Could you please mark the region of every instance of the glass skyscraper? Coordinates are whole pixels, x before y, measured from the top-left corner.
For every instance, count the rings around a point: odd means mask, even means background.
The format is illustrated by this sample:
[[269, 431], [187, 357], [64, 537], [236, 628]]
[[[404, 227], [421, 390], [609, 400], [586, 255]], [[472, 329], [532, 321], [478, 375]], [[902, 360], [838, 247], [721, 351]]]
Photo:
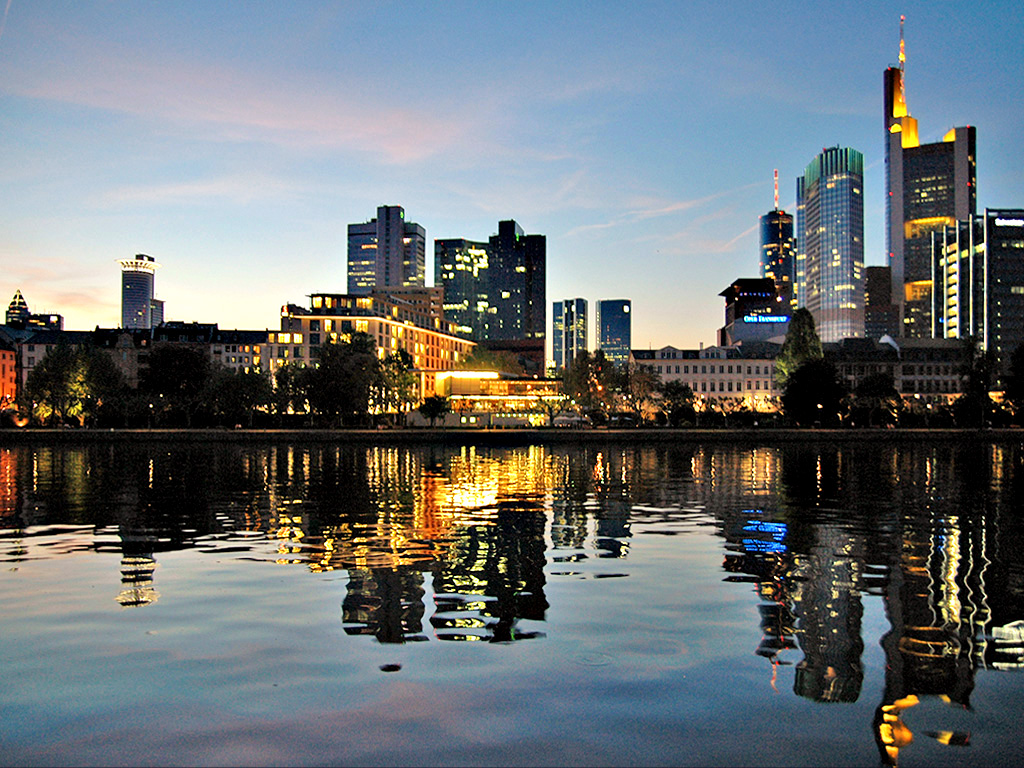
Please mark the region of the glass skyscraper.
[[154, 278], [156, 269], [160, 266], [153, 257], [143, 254], [138, 254], [132, 259], [119, 260], [122, 270], [122, 312], [121, 327], [126, 329], [131, 328], [148, 329], [153, 327]]
[[836, 147], [825, 149], [808, 165], [803, 176], [797, 178], [797, 252], [803, 263], [803, 275], [798, 287], [799, 303], [812, 313], [819, 336], [824, 343], [864, 336], [863, 174], [863, 156], [858, 150]]
[[489, 238], [489, 275], [491, 314], [488, 330], [488, 340], [504, 340], [545, 339], [546, 321], [546, 236], [533, 234], [527, 236], [514, 220], [499, 221], [498, 233]]
[[795, 307], [796, 297], [794, 289], [796, 281], [796, 247], [794, 233], [794, 219], [792, 215], [777, 208], [759, 217], [760, 239], [760, 265], [762, 278], [773, 278], [779, 295], [788, 309]]
[[886, 240], [892, 283], [892, 297], [900, 312], [900, 336], [928, 338], [932, 324], [930, 310], [932, 289], [931, 266], [931, 234], [968, 218], [976, 213], [976, 129], [970, 126], [952, 128], [940, 142], [920, 145], [917, 121], [910, 115], [904, 92], [905, 47], [901, 20], [899, 66], [886, 68], [883, 87], [884, 109], [886, 187]]
[[421, 287], [425, 285], [425, 258], [426, 242], [425, 229], [416, 223], [406, 222], [404, 209], [399, 206], [379, 206], [376, 218], [361, 224], [349, 224], [348, 231], [347, 271], [349, 293], [365, 295], [374, 290], [391, 287]]
[[983, 349], [994, 350], [1004, 373], [1014, 351], [1024, 340], [1024, 209], [985, 209], [984, 215], [974, 215], [933, 234], [931, 238], [933, 290], [931, 311], [933, 336], [943, 338], [976, 338]]
[[489, 280], [489, 244], [461, 239], [439, 239], [435, 241], [434, 268], [434, 285], [443, 288], [443, 307], [446, 321], [457, 323], [459, 332], [478, 340], [487, 338], [491, 304]]
[[596, 324], [597, 332], [596, 347], [603, 352], [607, 360], [617, 365], [624, 365], [628, 364], [631, 347], [631, 301], [627, 299], [606, 299], [597, 301], [596, 312]]
[[587, 350], [587, 303], [585, 299], [575, 298], [553, 303], [553, 323], [552, 346], [554, 364], [556, 368], [569, 368], [575, 358]]

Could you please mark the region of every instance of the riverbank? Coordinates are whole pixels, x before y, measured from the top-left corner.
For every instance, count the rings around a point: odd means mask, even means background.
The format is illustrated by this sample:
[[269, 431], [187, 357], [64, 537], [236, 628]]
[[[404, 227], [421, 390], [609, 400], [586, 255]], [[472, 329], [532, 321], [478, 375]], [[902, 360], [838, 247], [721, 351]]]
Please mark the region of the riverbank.
[[713, 443], [766, 444], [801, 442], [849, 443], [863, 442], [962, 441], [993, 443], [1024, 443], [1023, 429], [734, 429], [551, 429], [422, 429], [371, 430], [337, 429], [148, 429], [126, 430], [58, 429], [0, 429], [0, 447], [13, 445], [86, 444], [123, 442], [266, 443], [316, 443], [414, 445], [495, 445], [502, 446], [619, 443], [644, 444]]

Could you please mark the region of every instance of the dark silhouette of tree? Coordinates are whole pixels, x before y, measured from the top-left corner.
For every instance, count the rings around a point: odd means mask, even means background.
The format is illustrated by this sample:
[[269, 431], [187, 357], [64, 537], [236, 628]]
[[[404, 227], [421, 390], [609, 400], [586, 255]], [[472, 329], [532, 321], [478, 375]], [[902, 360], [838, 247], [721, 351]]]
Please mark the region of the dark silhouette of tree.
[[375, 378], [370, 390], [370, 404], [376, 412], [386, 414], [393, 420], [396, 415], [407, 410], [416, 399], [416, 378], [412, 371], [413, 360], [407, 352], [401, 350], [386, 357], [378, 363]]
[[321, 347], [317, 367], [307, 369], [307, 395], [311, 410], [329, 423], [352, 423], [365, 420], [369, 408], [371, 389], [378, 374], [378, 360], [374, 341], [367, 333], [356, 333], [348, 340], [326, 344]]
[[851, 415], [858, 426], [865, 424], [872, 426], [895, 424], [902, 401], [891, 374], [883, 372], [875, 372], [865, 377], [855, 389]]
[[425, 418], [429, 420], [431, 428], [435, 425], [436, 420], [443, 417], [451, 411], [448, 398], [441, 395], [433, 395], [424, 399], [418, 409], [421, 415]]
[[149, 365], [142, 378], [140, 388], [149, 396], [157, 420], [179, 426], [192, 427], [195, 416], [204, 405], [212, 372], [211, 362], [201, 347], [184, 344], [162, 344], [154, 347], [149, 356]]
[[662, 400], [662, 409], [670, 426], [677, 427], [685, 423], [692, 424], [696, 423], [696, 412], [694, 407], [695, 395], [690, 386], [680, 380], [672, 380], [661, 384], [660, 389]]
[[[648, 367], [636, 364], [621, 368], [621, 374], [618, 378], [621, 382], [610, 383], [609, 388], [620, 397], [634, 414], [638, 423], [643, 422], [645, 411], [649, 410], [655, 395], [661, 386], [660, 377]], [[614, 381], [610, 376], [606, 380]]]
[[821, 341], [816, 331], [813, 317], [807, 308], [799, 308], [793, 313], [784, 342], [775, 361], [775, 372], [777, 384], [781, 389], [785, 389], [788, 379], [799, 368], [806, 363], [823, 358]]
[[267, 377], [258, 371], [232, 370], [222, 367], [213, 371], [208, 388], [208, 399], [209, 405], [215, 416], [228, 426], [242, 425], [252, 428], [257, 409], [269, 407], [273, 399], [273, 390]]
[[969, 337], [964, 340], [964, 361], [961, 367], [961, 375], [964, 383], [962, 396], [954, 402], [954, 411], [958, 426], [969, 427], [981, 427], [986, 425], [991, 419], [994, 404], [989, 394], [997, 371], [998, 361], [993, 350], [982, 350], [976, 338]]
[[1011, 356], [1005, 392], [1005, 399], [1009, 402], [1013, 409], [1015, 420], [1019, 424], [1024, 418], [1024, 343], [1017, 345]]
[[823, 426], [836, 425], [839, 421], [843, 400], [846, 395], [846, 390], [834, 365], [823, 359], [814, 359], [800, 366], [789, 375], [782, 399], [784, 413], [800, 426], [807, 426], [819, 423]]

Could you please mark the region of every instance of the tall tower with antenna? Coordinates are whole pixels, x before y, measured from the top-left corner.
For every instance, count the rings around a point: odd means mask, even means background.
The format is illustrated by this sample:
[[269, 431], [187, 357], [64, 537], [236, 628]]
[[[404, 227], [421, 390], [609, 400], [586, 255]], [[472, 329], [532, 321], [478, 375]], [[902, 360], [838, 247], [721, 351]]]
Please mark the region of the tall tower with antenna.
[[774, 170], [774, 209], [759, 217], [760, 245], [760, 273], [762, 277], [774, 279], [779, 295], [786, 306], [794, 310], [798, 306], [796, 251], [794, 233], [794, 220], [792, 215], [779, 208], [778, 183], [778, 169]]
[[931, 234], [976, 212], [976, 132], [973, 126], [955, 127], [938, 142], [921, 145], [917, 120], [911, 116], [906, 97], [906, 47], [904, 33], [905, 17], [900, 16], [899, 64], [885, 69], [883, 87], [886, 190], [886, 254], [891, 273], [892, 300], [899, 308], [900, 336], [924, 338], [942, 334], [933, 325], [930, 306], [932, 289], [931, 268]]

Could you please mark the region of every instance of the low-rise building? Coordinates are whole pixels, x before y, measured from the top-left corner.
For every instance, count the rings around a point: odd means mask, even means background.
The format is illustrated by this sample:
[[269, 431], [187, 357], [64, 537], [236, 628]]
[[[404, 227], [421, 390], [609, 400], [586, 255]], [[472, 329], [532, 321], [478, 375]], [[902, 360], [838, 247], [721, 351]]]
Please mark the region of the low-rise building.
[[[496, 427], [545, 426], [559, 411], [565, 400], [561, 379], [539, 379], [491, 371], [444, 371], [424, 375], [421, 387], [424, 397], [438, 395], [447, 398], [450, 411], [441, 422], [446, 426], [471, 427]], [[421, 427], [430, 422], [414, 409], [409, 418], [409, 424]]]
[[712, 399], [730, 401], [737, 406], [743, 405], [753, 410], [774, 410], [777, 406], [773, 400], [782, 394], [775, 382], [775, 360], [781, 345], [770, 342], [758, 342], [734, 346], [723, 346], [694, 349], [681, 349], [669, 346], [656, 350], [631, 350], [631, 362], [644, 366], [657, 375], [662, 382], [679, 381], [689, 386], [699, 401]]

